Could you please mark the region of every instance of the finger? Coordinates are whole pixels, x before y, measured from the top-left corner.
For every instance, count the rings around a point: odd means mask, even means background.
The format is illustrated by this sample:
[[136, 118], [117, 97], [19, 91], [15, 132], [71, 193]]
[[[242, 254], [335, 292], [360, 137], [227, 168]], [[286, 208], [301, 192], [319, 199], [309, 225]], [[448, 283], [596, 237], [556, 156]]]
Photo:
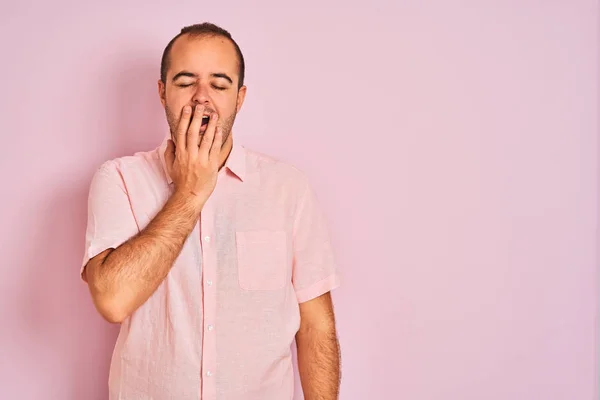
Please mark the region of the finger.
[[215, 111], [210, 117], [208, 125], [206, 131], [205, 131], [201, 141], [199, 151], [199, 155], [203, 161], [208, 162], [209, 157], [209, 153], [213, 142], [218, 121], [218, 115]]
[[181, 116], [177, 130], [176, 143], [176, 150], [183, 151], [186, 147], [186, 136], [188, 129], [191, 113], [191, 107], [186, 105], [182, 110]]
[[218, 163], [220, 159], [220, 153], [222, 148], [223, 142], [223, 129], [219, 127], [216, 130], [215, 135], [212, 146], [211, 148], [209, 158], [210, 156], [210, 162], [213, 162]]
[[202, 122], [202, 118], [205, 108], [204, 106], [200, 105], [196, 105], [192, 120], [188, 129], [187, 136], [187, 150], [190, 152], [197, 152], [200, 141], [200, 129]]
[[164, 154], [167, 171], [172, 180], [173, 177], [173, 166], [175, 159], [175, 146], [174, 142], [170, 139], [168, 139], [167, 146]]

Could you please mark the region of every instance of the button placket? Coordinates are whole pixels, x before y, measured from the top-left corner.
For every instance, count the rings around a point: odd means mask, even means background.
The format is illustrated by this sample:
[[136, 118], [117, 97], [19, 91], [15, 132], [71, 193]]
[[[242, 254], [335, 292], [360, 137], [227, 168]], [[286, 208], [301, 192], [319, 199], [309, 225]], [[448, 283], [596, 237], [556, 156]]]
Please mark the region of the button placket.
[[214, 236], [214, 200], [215, 194], [214, 192], [203, 208], [201, 215], [201, 229], [200, 236], [202, 244], [202, 249], [203, 271], [202, 275], [203, 299], [203, 319], [202, 323], [204, 327], [202, 355], [202, 369], [204, 378], [202, 398], [214, 400], [216, 397], [216, 387], [214, 377], [216, 372], [216, 347], [215, 328], [214, 324], [216, 320], [216, 295], [215, 280], [217, 277], [216, 264], [216, 252]]

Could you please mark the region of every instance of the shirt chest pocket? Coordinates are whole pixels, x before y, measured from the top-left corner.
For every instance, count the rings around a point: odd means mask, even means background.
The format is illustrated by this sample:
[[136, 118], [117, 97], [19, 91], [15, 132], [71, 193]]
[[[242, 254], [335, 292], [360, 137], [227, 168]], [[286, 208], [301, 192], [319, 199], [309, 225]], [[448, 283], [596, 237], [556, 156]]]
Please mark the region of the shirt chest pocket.
[[250, 231], [240, 231], [236, 232], [236, 243], [239, 285], [243, 290], [276, 290], [281, 289], [285, 286], [288, 273], [288, 249], [286, 231], [259, 230], [252, 230]]

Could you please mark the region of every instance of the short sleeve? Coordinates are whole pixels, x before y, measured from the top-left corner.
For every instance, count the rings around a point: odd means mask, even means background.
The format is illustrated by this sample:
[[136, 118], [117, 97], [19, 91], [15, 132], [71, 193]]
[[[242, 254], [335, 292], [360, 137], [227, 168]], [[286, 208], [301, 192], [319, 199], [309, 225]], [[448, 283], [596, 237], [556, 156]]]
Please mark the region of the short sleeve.
[[340, 279], [330, 238], [328, 226], [315, 194], [309, 183], [305, 182], [297, 205], [293, 232], [293, 264], [292, 281], [296, 294], [299, 303], [305, 302], [337, 288], [340, 284]]
[[85, 245], [83, 259], [80, 271], [80, 276], [89, 260], [107, 249], [117, 247], [139, 232], [131, 207], [129, 199], [121, 174], [115, 161], [107, 161], [95, 172], [90, 185], [88, 200], [87, 223], [85, 237]]

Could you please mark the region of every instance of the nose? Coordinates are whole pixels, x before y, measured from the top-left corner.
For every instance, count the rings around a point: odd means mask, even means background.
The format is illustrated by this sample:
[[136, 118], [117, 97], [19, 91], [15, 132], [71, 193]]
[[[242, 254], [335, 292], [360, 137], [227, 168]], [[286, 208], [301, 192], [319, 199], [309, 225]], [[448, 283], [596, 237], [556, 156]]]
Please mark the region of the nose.
[[208, 105], [210, 102], [209, 93], [209, 89], [208, 84], [202, 82], [197, 85], [197, 89], [194, 94], [192, 100], [194, 104]]

